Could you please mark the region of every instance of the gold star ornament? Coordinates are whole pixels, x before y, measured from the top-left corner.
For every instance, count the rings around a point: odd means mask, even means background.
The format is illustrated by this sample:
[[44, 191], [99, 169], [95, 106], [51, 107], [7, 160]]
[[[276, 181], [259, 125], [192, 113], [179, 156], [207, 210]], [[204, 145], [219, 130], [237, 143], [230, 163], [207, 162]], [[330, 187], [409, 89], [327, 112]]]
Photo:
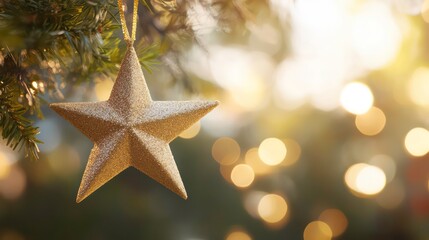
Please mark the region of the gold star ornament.
[[183, 198], [187, 199], [187, 194], [169, 146], [171, 141], [218, 105], [218, 101], [153, 101], [148, 90], [136, 53], [132, 45], [129, 45], [108, 101], [79, 103], [56, 103], [49, 105], [52, 109], [76, 127], [94, 143], [78, 192], [76, 201], [79, 203], [108, 181], [130, 166], [134, 167], [160, 183]]

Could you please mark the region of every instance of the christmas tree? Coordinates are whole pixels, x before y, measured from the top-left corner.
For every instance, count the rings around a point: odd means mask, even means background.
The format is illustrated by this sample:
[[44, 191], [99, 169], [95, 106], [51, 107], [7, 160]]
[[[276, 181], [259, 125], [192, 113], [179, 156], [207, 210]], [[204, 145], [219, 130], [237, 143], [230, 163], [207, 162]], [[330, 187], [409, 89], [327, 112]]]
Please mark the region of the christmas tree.
[[[320, 240], [329, 239], [428, 239], [429, 214], [428, 161], [429, 143], [428, 106], [429, 72], [427, 52], [429, 15], [429, 1], [322, 0], [318, 1], [294, 0], [217, 0], [187, 1], [169, 0], [125, 1], [122, 9], [115, 0], [40, 0], [0, 0], [0, 125], [3, 141], [0, 147], [0, 239], [223, 239], [227, 240], [288, 239]], [[153, 101], [166, 102], [194, 99], [217, 99], [221, 103], [215, 110], [183, 132], [169, 145], [188, 196], [186, 201], [132, 167], [117, 175], [79, 204], [74, 202], [88, 157], [98, 148], [97, 137], [105, 138], [118, 127], [135, 124], [115, 119], [116, 125], [106, 125], [104, 116], [111, 116], [97, 107], [88, 111], [99, 120], [82, 117], [74, 120], [81, 133], [47, 107], [82, 102], [110, 101], [125, 58], [137, 65], [122, 30], [120, 9], [124, 10], [128, 29], [133, 29], [133, 7], [139, 2], [134, 47]], [[160, 144], [149, 136], [172, 139], [171, 127], [181, 128], [188, 123], [184, 118], [158, 118], [178, 111], [173, 107], [156, 110], [148, 121], [146, 138], [152, 139], [146, 147], [135, 143], [120, 151], [116, 159], [139, 158]], [[137, 85], [119, 98], [133, 96], [127, 108], [130, 117], [145, 108], [148, 95], [142, 85]], [[177, 178], [173, 184], [162, 184], [185, 198]], [[122, 165], [113, 162], [108, 169], [121, 172], [129, 162]], [[154, 168], [161, 173], [165, 167], [160, 164]]]

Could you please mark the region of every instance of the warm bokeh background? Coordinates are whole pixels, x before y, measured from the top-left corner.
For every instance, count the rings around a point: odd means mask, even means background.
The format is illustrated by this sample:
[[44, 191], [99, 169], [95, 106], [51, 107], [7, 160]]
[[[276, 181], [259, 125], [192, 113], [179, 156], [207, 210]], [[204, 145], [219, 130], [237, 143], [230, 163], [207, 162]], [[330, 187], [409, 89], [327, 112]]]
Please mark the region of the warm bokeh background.
[[[190, 198], [186, 202], [136, 170], [128, 169], [101, 188], [80, 204], [75, 203], [76, 194], [92, 143], [70, 125], [47, 108], [43, 109], [47, 117], [36, 124], [41, 127], [41, 159], [34, 163], [5, 147], [0, 147], [0, 239], [14, 240], [29, 239], [207, 239], [244, 240], [297, 239], [312, 240], [343, 239], [352, 240], [429, 239], [429, 0], [271, 0], [268, 8], [255, 4], [255, 16], [238, 32], [219, 31], [212, 10], [197, 3], [187, 12], [198, 41], [178, 57], [200, 96], [183, 95], [183, 89], [172, 84], [172, 75], [161, 65], [145, 75], [155, 100], [182, 100], [192, 98], [219, 99], [222, 105], [170, 144]], [[107, 99], [113, 84], [112, 79], [100, 79], [92, 85], [75, 86], [66, 101], [93, 101]]]

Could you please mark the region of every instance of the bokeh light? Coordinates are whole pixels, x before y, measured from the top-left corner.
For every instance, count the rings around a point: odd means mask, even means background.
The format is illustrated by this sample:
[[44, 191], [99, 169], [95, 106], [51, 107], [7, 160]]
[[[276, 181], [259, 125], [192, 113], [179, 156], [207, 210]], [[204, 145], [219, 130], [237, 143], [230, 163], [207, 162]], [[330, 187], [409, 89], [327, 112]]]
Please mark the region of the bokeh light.
[[267, 194], [260, 199], [258, 206], [258, 212], [261, 219], [268, 223], [276, 223], [281, 221], [285, 218], [288, 211], [288, 206], [286, 201], [282, 196], [275, 194]]
[[[421, 67], [417, 69], [416, 69], [413, 74], [409, 82], [408, 87], [408, 94], [413, 103], [417, 105], [425, 107], [429, 107], [429, 68], [425, 67]], [[425, 1], [428, 3], [429, 5], [429, 1]]]
[[233, 139], [228, 137], [222, 137], [215, 141], [215, 142], [212, 147], [212, 155], [215, 160], [221, 164], [226, 165], [230, 165], [237, 161], [239, 159], [241, 151], [239, 144]]
[[371, 107], [366, 113], [362, 114], [356, 116], [355, 123], [357, 128], [361, 133], [365, 135], [372, 136], [379, 134], [384, 128], [386, 123], [386, 117], [383, 111], [380, 109], [376, 107]]
[[190, 139], [195, 137], [196, 136], [197, 136], [200, 131], [201, 127], [201, 123], [199, 121], [197, 122], [187, 129], [180, 134], [179, 137], [186, 139]]
[[385, 174], [382, 169], [378, 167], [363, 163], [359, 163], [352, 166], [346, 171], [345, 178], [345, 182], [348, 187], [355, 192], [364, 196], [369, 196], [377, 194], [382, 191], [386, 184], [386, 178]]
[[37, 81], [34, 81], [30, 84], [36, 89], [38, 89], [38, 85], [39, 85]]
[[370, 110], [373, 104], [373, 95], [371, 91], [368, 86], [362, 83], [358, 82], [353, 82], [346, 85], [341, 92], [340, 101], [341, 104], [344, 109], [349, 112], [356, 115], [363, 114]]
[[287, 152], [286, 146], [285, 145], [280, 139], [274, 138], [268, 138], [264, 140], [263, 140], [260, 145], [258, 151], [260, 159], [266, 164], [270, 166], [274, 166], [279, 164], [285, 159]]
[[240, 228], [235, 228], [229, 232], [225, 239], [226, 240], [252, 240], [251, 236], [244, 230]]
[[348, 222], [347, 218], [342, 211], [341, 211], [337, 209], [327, 209], [321, 213], [319, 217], [319, 220], [327, 224], [330, 228], [332, 232], [332, 237], [337, 237], [344, 233], [347, 228], [348, 224]]
[[305, 240], [331, 240], [332, 236], [333, 236], [332, 231], [329, 226], [329, 225], [324, 222], [320, 221], [313, 221], [307, 225], [304, 231], [303, 238]]
[[370, 165], [365, 167], [361, 170], [357, 176], [356, 181], [356, 187], [359, 192], [368, 195], [373, 195], [378, 193], [383, 190], [386, 184], [386, 178], [384, 172], [379, 168], [374, 166], [370, 166]]
[[426, 155], [429, 151], [429, 131], [424, 128], [419, 127], [411, 129], [406, 135], [405, 140], [404, 142], [405, 146], [405, 147], [409, 154], [416, 157], [420, 157]]
[[243, 188], [250, 186], [254, 180], [255, 176], [255, 174], [253, 170], [249, 165], [245, 164], [239, 164], [233, 168], [231, 174], [231, 179], [234, 184], [238, 187]]
[[382, 1], [368, 1], [363, 3], [358, 12], [354, 17], [352, 33], [352, 43], [355, 51], [364, 66], [369, 69], [378, 69], [388, 64], [396, 55], [402, 43], [402, 35], [395, 18], [389, 5]]

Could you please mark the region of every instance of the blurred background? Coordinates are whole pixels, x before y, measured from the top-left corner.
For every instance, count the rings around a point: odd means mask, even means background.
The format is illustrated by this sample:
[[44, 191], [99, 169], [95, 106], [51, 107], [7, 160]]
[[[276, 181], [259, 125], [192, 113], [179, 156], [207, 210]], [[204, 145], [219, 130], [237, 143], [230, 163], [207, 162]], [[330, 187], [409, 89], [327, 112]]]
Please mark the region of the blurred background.
[[[223, 28], [215, 18], [221, 9], [205, 6], [196, 1], [187, 10], [188, 23], [195, 32], [195, 40], [175, 55], [177, 61], [171, 66], [179, 66], [194, 90], [191, 95], [184, 84], [176, 84], [177, 73], [164, 61], [145, 73], [154, 100], [218, 99], [220, 106], [170, 144], [189, 196], [185, 201], [135, 169], [127, 169], [79, 204], [74, 201], [92, 144], [85, 136], [46, 107], [41, 108], [46, 117], [36, 123], [41, 129], [40, 161], [23, 160], [23, 155], [6, 147], [0, 146], [0, 240], [44, 239], [125, 239], [262, 240], [293, 239], [316, 240], [341, 239], [396, 240], [429, 240], [429, 0], [271, 0], [263, 3], [256, 1], [247, 7], [251, 17], [235, 28]], [[100, 77], [91, 82], [73, 86], [63, 101], [98, 101], [108, 99], [115, 77]], [[238, 6], [245, 1], [234, 0], [229, 2]]]

